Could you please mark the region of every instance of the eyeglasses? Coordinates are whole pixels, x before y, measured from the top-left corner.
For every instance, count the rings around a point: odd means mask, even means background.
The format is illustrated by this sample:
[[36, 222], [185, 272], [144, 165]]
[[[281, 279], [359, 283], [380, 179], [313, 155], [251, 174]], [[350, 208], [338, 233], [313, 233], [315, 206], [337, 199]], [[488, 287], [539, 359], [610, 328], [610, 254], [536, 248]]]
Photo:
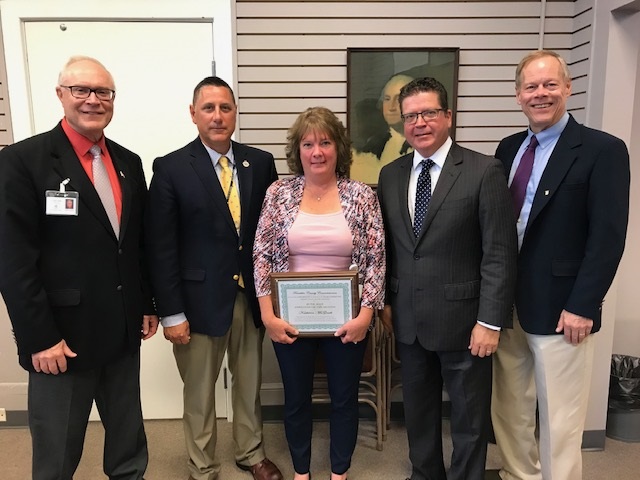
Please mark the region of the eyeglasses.
[[81, 99], [85, 99], [89, 97], [91, 93], [95, 93], [96, 97], [100, 100], [112, 100], [115, 95], [115, 91], [110, 89], [105, 88], [101, 88], [93, 89], [88, 87], [80, 86], [70, 86], [60, 85], [60, 87], [67, 88], [70, 90], [71, 95], [75, 98]]
[[401, 115], [404, 124], [415, 124], [417, 121], [419, 115], [425, 122], [436, 119], [441, 111], [443, 112], [447, 109], [434, 109], [430, 110], [426, 110], [421, 112], [413, 113], [409, 113]]

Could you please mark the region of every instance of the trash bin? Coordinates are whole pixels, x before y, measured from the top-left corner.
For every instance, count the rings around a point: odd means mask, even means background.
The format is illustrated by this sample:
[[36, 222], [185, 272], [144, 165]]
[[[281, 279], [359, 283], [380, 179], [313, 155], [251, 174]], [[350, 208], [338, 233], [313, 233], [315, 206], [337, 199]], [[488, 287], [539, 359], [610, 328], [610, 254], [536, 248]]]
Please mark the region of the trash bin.
[[611, 360], [611, 365], [608, 410], [606, 429], [606, 435], [611, 438], [627, 442], [640, 442], [640, 358], [631, 356], [614, 354]]

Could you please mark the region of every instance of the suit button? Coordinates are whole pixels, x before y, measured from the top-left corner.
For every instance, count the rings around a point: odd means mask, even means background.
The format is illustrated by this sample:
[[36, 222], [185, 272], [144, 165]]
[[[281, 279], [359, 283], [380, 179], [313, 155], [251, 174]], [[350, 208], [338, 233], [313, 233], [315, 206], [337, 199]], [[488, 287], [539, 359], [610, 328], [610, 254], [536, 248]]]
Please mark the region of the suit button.
[[122, 255], [123, 252], [122, 249], [118, 249], [118, 254], [121, 255]]
[[118, 291], [122, 291], [123, 288], [122, 285], [118, 285], [116, 289]]
[[237, 275], [233, 275], [233, 280], [238, 281], [239, 279], [239, 275], [235, 274]]
[[239, 251], [242, 251], [243, 250], [243, 246], [241, 244], [239, 247]]
[[420, 256], [418, 255], [414, 255], [414, 260], [419, 260], [420, 258]]

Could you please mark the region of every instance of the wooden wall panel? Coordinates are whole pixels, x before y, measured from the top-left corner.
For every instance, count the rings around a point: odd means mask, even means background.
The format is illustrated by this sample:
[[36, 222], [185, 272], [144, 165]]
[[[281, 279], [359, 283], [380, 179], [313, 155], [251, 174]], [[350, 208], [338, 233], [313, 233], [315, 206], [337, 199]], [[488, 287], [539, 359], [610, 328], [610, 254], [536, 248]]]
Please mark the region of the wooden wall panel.
[[7, 89], [7, 82], [5, 60], [3, 41], [1, 25], [0, 26], [0, 149], [14, 142], [11, 127], [11, 121], [9, 103]]

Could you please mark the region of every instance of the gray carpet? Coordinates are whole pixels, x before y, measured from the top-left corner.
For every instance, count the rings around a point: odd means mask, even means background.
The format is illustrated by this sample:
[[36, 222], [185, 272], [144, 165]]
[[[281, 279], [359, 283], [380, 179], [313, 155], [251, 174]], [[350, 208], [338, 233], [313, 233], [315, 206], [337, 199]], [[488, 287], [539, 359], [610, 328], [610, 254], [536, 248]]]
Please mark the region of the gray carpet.
[[[359, 438], [349, 476], [350, 480], [403, 480], [411, 472], [407, 454], [407, 443], [403, 424], [393, 423], [381, 452], [375, 449], [374, 422], [363, 420], [360, 426]], [[176, 420], [153, 420], [145, 423], [149, 442], [150, 460], [146, 480], [186, 480], [188, 475], [181, 422]], [[640, 476], [640, 443], [626, 443], [608, 439], [604, 452], [584, 452], [584, 480], [637, 480]], [[30, 439], [28, 429], [0, 429], [0, 480], [28, 480], [30, 476]], [[101, 466], [103, 433], [100, 423], [92, 423], [88, 429], [83, 458], [74, 480], [88, 480], [105, 479]], [[266, 453], [281, 469], [287, 480], [294, 476], [281, 423], [270, 423], [264, 425]], [[219, 420], [218, 456], [222, 464], [221, 480], [251, 480], [251, 475], [241, 471], [234, 465], [230, 423]], [[314, 479], [325, 480], [329, 477], [328, 444], [328, 423], [318, 421], [314, 426], [312, 469]], [[486, 468], [500, 468], [500, 459], [495, 446], [491, 444]], [[447, 421], [445, 421], [445, 456], [450, 457], [451, 449]]]

